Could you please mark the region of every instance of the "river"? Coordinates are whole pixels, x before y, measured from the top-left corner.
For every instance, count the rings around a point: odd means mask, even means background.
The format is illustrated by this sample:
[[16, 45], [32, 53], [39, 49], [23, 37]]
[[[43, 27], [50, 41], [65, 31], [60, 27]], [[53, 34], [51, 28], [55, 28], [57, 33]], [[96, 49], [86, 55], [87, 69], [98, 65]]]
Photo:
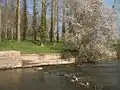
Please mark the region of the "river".
[[[0, 90], [120, 90], [120, 61], [102, 61], [97, 64], [84, 64], [77, 67], [74, 67], [74, 65], [61, 65], [57, 66], [43, 67], [43, 70], [41, 71], [37, 71], [33, 68], [22, 69], [8, 70], [1, 70], [0, 73]], [[78, 78], [79, 79], [77, 82], [73, 80], [75, 78], [73, 78], [74, 76]], [[88, 85], [86, 83], [88, 83], [89, 86], [87, 86], [81, 84], [85, 84]]]

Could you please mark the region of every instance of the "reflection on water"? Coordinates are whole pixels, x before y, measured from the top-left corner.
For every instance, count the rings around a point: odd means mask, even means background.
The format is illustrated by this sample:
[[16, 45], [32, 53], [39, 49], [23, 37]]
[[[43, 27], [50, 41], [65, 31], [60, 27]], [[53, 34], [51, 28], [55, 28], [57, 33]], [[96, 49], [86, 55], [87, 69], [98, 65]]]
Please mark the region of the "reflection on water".
[[[62, 72], [61, 69], [62, 68], [56, 69], [56, 67], [52, 67], [50, 68], [44, 68], [44, 71], [36, 71], [33, 69], [28, 69], [18, 70], [14, 70], [0, 71], [0, 90], [74, 90], [74, 88], [70, 85], [66, 81], [63, 76], [65, 74], [59, 73], [59, 69], [61, 73]], [[62, 67], [63, 72], [65, 69], [63, 71], [63, 69]]]
[[[26, 69], [20, 70], [22, 69], [14, 70], [0, 71], [0, 90], [120, 90], [120, 61], [102, 61], [101, 63], [97, 64], [84, 64], [84, 65], [79, 67], [69, 66], [59, 66], [43, 67], [43, 71], [36, 71], [33, 69]], [[80, 84], [85, 84], [86, 82], [89, 83], [89, 87]], [[73, 78], [77, 78], [78, 82], [74, 82]]]
[[99, 87], [99, 86], [102, 88], [97, 90], [120, 90], [120, 84], [119, 86], [120, 82], [120, 61], [102, 61], [101, 63], [92, 65], [88, 64], [90, 65], [86, 64], [84, 68], [82, 68], [82, 71], [87, 73], [87, 75], [91, 77], [90, 82], [91, 83], [93, 83], [93, 86]]

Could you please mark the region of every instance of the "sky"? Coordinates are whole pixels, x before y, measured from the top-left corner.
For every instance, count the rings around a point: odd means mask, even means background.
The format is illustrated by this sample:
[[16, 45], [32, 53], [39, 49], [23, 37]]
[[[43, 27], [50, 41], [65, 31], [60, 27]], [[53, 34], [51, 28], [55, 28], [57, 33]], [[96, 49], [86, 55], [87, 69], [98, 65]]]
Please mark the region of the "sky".
[[113, 3], [113, 0], [104, 0], [104, 3], [108, 6], [112, 7]]
[[[108, 7], [112, 7], [113, 3], [113, 0], [104, 0], [105, 5], [110, 6]], [[28, 4], [29, 8], [27, 9], [31, 9], [32, 8], [31, 4], [33, 3], [32, 0], [28, 0]]]

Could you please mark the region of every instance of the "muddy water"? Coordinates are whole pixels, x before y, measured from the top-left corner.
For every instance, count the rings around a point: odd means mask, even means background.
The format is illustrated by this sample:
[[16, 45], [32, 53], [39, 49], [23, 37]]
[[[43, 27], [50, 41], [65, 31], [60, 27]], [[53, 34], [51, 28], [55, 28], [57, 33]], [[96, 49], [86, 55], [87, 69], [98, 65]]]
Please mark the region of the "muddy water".
[[[74, 67], [73, 65], [65, 66], [59, 66], [43, 67], [43, 70], [41, 71], [37, 71], [34, 69], [22, 69], [0, 71], [0, 90], [120, 90], [120, 61], [103, 61], [97, 64], [84, 64], [78, 67]], [[76, 78], [74, 78], [75, 77], [79, 80], [77, 81], [73, 80]], [[87, 83], [89, 84], [86, 84]], [[84, 84], [86, 85], [83, 85]]]

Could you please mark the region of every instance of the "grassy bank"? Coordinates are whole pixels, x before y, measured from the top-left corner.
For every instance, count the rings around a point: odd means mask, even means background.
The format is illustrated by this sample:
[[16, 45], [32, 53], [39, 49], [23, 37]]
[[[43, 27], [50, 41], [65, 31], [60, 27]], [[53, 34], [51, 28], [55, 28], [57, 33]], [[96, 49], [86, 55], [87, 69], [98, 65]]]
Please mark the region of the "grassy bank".
[[62, 44], [60, 43], [52, 44], [48, 43], [50, 44], [46, 44], [42, 47], [39, 45], [37, 45], [29, 41], [22, 41], [22, 42], [18, 44], [17, 41], [4, 41], [0, 43], [0, 51], [13, 50], [22, 51], [24, 53], [60, 53], [62, 50]]

